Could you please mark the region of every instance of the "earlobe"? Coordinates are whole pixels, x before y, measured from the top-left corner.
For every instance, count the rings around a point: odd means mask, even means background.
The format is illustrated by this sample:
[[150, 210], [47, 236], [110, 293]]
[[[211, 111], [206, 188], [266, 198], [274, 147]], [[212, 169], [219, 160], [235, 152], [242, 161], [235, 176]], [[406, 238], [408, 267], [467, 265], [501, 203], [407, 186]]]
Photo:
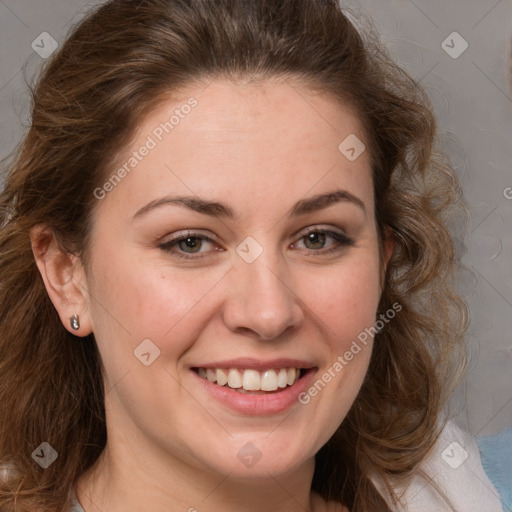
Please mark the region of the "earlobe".
[[91, 321], [89, 313], [89, 296], [83, 267], [77, 255], [64, 252], [51, 231], [43, 226], [35, 226], [30, 233], [31, 244], [35, 260], [48, 294], [58, 313], [62, 323], [67, 330], [77, 336], [87, 336], [92, 332]]

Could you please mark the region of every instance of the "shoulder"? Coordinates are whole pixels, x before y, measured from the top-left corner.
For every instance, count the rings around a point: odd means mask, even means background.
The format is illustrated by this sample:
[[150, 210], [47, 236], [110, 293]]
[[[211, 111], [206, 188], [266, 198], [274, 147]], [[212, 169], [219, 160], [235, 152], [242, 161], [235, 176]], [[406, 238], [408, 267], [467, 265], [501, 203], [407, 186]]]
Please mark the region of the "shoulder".
[[429, 455], [420, 465], [419, 469], [425, 472], [427, 478], [417, 473], [406, 485], [396, 485], [394, 488], [400, 500], [398, 504], [394, 503], [383, 483], [376, 478], [371, 478], [377, 488], [387, 502], [396, 510], [402, 512], [422, 512], [426, 510], [433, 512], [450, 510], [446, 503], [436, 490], [432, 483], [436, 484], [445, 494], [457, 512], [463, 512], [469, 510], [484, 510], [488, 512], [503, 512], [498, 493], [483, 470], [479, 451], [475, 439], [467, 432], [458, 427], [453, 421], [448, 421], [445, 426]]

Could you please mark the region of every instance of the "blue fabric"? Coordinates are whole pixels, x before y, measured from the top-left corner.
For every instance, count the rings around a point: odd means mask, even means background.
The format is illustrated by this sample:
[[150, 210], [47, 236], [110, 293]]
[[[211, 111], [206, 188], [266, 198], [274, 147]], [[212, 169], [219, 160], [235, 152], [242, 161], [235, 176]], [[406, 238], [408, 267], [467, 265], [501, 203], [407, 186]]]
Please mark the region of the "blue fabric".
[[502, 506], [505, 512], [512, 512], [512, 425], [507, 429], [494, 435], [477, 437], [476, 439], [479, 449], [481, 455], [482, 465], [487, 475], [500, 495]]

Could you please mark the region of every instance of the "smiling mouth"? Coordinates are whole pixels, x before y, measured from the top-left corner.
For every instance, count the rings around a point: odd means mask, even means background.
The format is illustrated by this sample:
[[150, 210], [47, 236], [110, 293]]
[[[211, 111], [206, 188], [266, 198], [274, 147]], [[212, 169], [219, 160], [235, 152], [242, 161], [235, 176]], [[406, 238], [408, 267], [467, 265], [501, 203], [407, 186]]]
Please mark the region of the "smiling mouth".
[[306, 373], [306, 369], [298, 368], [282, 368], [259, 371], [252, 369], [248, 369], [192, 368], [198, 375], [213, 384], [223, 387], [232, 389], [240, 393], [253, 394], [262, 394], [277, 393], [294, 385]]

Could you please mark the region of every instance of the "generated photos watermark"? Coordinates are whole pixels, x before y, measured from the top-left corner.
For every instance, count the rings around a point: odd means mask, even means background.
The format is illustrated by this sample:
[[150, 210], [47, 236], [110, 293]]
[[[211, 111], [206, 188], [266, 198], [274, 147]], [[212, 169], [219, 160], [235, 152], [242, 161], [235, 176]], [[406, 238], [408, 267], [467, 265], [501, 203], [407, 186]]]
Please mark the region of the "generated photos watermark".
[[388, 324], [390, 320], [394, 318], [398, 312], [402, 311], [402, 305], [396, 301], [386, 312], [380, 315], [374, 326], [365, 329], [357, 335], [357, 340], [353, 340], [350, 347], [343, 355], [339, 355], [330, 367], [305, 391], [299, 394], [298, 400], [301, 404], [306, 405], [330, 382], [334, 379], [362, 349], [361, 345], [366, 346], [370, 337], [372, 338]]
[[147, 136], [146, 140], [142, 146], [132, 154], [102, 186], [95, 189], [93, 193], [96, 199], [101, 200], [119, 184], [132, 170], [136, 168], [143, 159], [164, 140], [165, 136], [172, 132], [191, 112], [193, 108], [197, 107], [198, 103], [197, 98], [191, 97], [182, 105], [174, 110], [174, 114], [166, 121], [161, 123], [152, 130], [151, 134]]

